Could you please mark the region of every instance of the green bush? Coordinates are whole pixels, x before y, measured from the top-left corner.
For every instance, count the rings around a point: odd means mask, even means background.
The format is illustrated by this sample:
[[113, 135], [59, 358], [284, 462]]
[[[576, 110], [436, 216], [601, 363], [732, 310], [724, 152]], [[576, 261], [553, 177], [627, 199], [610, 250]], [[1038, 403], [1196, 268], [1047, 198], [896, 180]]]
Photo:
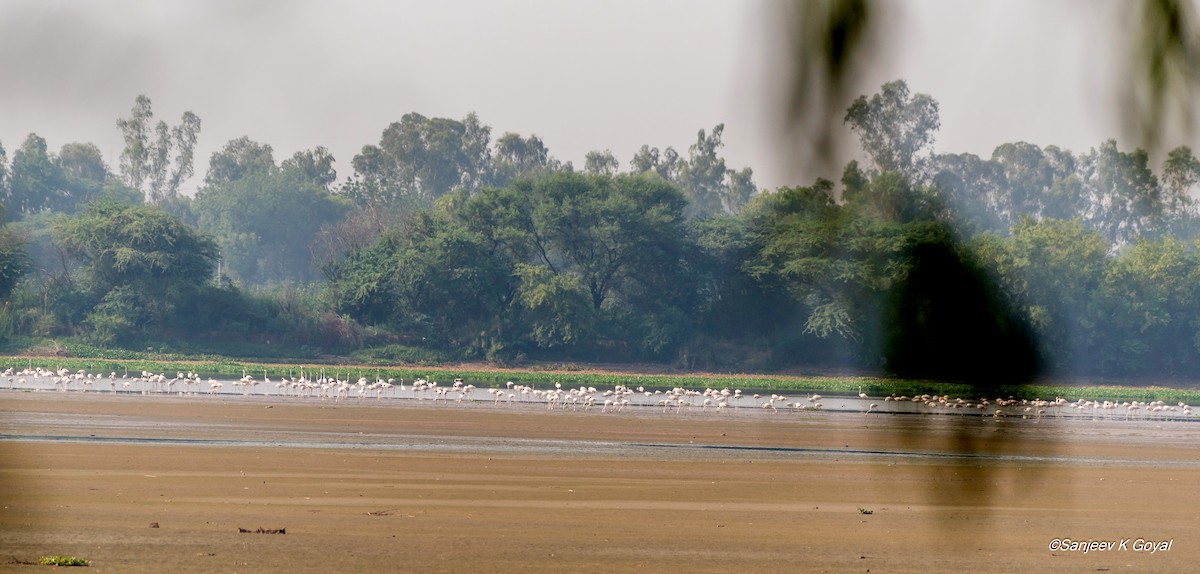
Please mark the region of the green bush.
[[90, 566], [90, 561], [81, 558], [62, 556], [47, 556], [39, 558], [38, 563], [42, 565], [59, 566]]

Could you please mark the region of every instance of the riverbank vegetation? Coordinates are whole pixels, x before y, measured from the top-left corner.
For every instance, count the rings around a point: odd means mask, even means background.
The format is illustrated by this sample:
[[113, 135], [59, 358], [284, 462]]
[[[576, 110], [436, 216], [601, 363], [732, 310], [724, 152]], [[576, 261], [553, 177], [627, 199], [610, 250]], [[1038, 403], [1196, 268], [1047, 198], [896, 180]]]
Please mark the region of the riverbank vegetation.
[[[1153, 401], [1194, 404], [1200, 403], [1200, 387], [1174, 388], [1159, 384], [1128, 385], [1111, 382], [1104, 384], [1069, 381], [1001, 384], [985, 390], [992, 394], [980, 396], [980, 385], [931, 379], [902, 379], [893, 377], [695, 372], [689, 373], [655, 372], [654, 367], [563, 364], [550, 364], [519, 368], [504, 368], [475, 364], [426, 366], [398, 366], [306, 363], [239, 362], [223, 358], [188, 360], [163, 358], [118, 360], [90, 358], [52, 358], [13, 357], [0, 361], [0, 368], [18, 370], [27, 369], [62, 370], [90, 373], [104, 380], [110, 376], [122, 380], [148, 373], [170, 377], [176, 373], [195, 373], [200, 376], [230, 379], [249, 377], [261, 382], [305, 379], [311, 381], [326, 378], [341, 380], [393, 381], [398, 384], [411, 384], [416, 378], [448, 385], [457, 378], [479, 387], [504, 388], [510, 383], [545, 389], [557, 387], [610, 389], [619, 386], [635, 389], [664, 390], [678, 388], [699, 391], [706, 389], [739, 389], [747, 392], [812, 393], [852, 396], [864, 393], [872, 397], [929, 395], [971, 399], [1035, 399], [1052, 400], [1060, 397], [1068, 400]], [[267, 394], [282, 392], [265, 388]]]
[[[53, 363], [80, 357], [95, 372], [138, 367], [147, 357], [201, 359], [218, 372], [269, 364], [359, 365], [402, 378], [467, 361], [516, 368], [547, 364], [640, 363], [679, 372], [862, 373], [850, 381], [884, 393], [914, 394], [907, 380], [1029, 395], [1033, 380], [1193, 380], [1200, 376], [1200, 265], [1195, 187], [1200, 180], [1200, 162], [1187, 146], [1173, 149], [1155, 170], [1146, 151], [1122, 151], [1112, 139], [1082, 153], [1024, 142], [1001, 143], [989, 158], [934, 150], [939, 121], [937, 101], [897, 80], [850, 103], [844, 123], [860, 140], [862, 156], [846, 165], [841, 178], [770, 190], [756, 188], [751, 168], [729, 168], [721, 156], [723, 125], [700, 131], [686, 150], [645, 146], [625, 164], [605, 150], [589, 153], [583, 166], [557, 160], [537, 135], [504, 134], [496, 138], [474, 113], [459, 120], [406, 114], [352, 159], [353, 175], [339, 179], [328, 151], [318, 146], [277, 163], [270, 145], [239, 137], [211, 156], [203, 184], [193, 198], [179, 193], [179, 181], [188, 178], [201, 119], [188, 113], [174, 126], [154, 121], [150, 101], [143, 96], [117, 125], [127, 144], [115, 171], [93, 144], [68, 143], [55, 153], [34, 133], [8, 158], [0, 147], [0, 194], [6, 222], [0, 236], [0, 335], [5, 353], [50, 356]], [[747, 387], [818, 390], [845, 383], [833, 376], [802, 383], [766, 374]], [[562, 384], [611, 384], [617, 377], [566, 373], [554, 373]], [[681, 374], [659, 386], [702, 386]]]

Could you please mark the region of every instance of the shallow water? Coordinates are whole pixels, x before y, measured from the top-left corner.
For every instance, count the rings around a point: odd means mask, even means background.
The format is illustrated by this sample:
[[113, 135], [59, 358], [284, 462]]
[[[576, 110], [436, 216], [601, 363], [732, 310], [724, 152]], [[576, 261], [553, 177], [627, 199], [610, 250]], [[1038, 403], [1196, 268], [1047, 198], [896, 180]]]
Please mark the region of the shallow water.
[[954, 399], [926, 404], [913, 400], [893, 400], [889, 398], [807, 394], [783, 395], [761, 392], [717, 389], [706, 395], [697, 391], [674, 392], [670, 389], [595, 389], [540, 389], [516, 384], [501, 389], [437, 382], [418, 388], [409, 381], [387, 386], [362, 379], [353, 384], [248, 379], [248, 383], [235, 379], [200, 378], [189, 381], [168, 379], [158, 382], [118, 376], [75, 379], [65, 383], [54, 376], [13, 375], [0, 382], [0, 391], [96, 393], [126, 396], [171, 396], [222, 399], [241, 397], [278, 401], [320, 401], [346, 405], [409, 400], [432, 404], [485, 404], [508, 408], [539, 406], [543, 408], [602, 412], [653, 409], [669, 414], [714, 414], [735, 411], [744, 414], [760, 411], [763, 416], [788, 413], [838, 412], [842, 413], [938, 415], [1040, 419], [1066, 419], [1137, 422], [1200, 421], [1178, 405], [1164, 405], [1155, 413], [1145, 403], [1135, 408], [1125, 404], [1076, 400], [1048, 406], [1022, 400], [1009, 405]]
[[[577, 440], [425, 434], [342, 432], [306, 429], [302, 426], [264, 422], [217, 422], [156, 416], [152, 405], [174, 403], [282, 406], [312, 404], [314, 399], [236, 395], [228, 396], [89, 394], [67, 392], [62, 398], [89, 402], [142, 401], [149, 407], [144, 415], [118, 415], [83, 412], [43, 412], [20, 409], [16, 399], [0, 421], [0, 441], [267, 448], [360, 449], [413, 452], [572, 455], [689, 459], [742, 458], [934, 462], [955, 460], [984, 464], [1140, 466], [1200, 468], [1200, 459], [1189, 456], [1165, 460], [1130, 459], [1119, 456], [1063, 456], [1053, 453], [1015, 454], [983, 449], [949, 452], [930, 449], [917, 440], [910, 447], [892, 449], [806, 446], [744, 445], [719, 444], [691, 441], [687, 443], [623, 442], [597, 439]], [[713, 417], [749, 424], [806, 420], [824, 428], [860, 429], [869, 424], [875, 433], [907, 433], [911, 436], [943, 434], [970, 441], [1093, 441], [1107, 444], [1177, 446], [1195, 445], [1200, 437], [1200, 426], [1176, 422], [1095, 420], [1071, 418], [1053, 420], [990, 418], [975, 416], [922, 416], [854, 413], [850, 411], [773, 412], [759, 408], [741, 408], [720, 413], [685, 410], [677, 414], [654, 406], [641, 406], [618, 413], [594, 414], [614, 418], [701, 419]], [[362, 407], [445, 409], [448, 414], [460, 409], [522, 411], [535, 415], [556, 416], [541, 404], [527, 403], [495, 405], [486, 401], [423, 401], [397, 398], [362, 401]], [[0, 391], [0, 400], [41, 395], [46, 391]], [[352, 401], [339, 407], [350, 413], [360, 402]]]

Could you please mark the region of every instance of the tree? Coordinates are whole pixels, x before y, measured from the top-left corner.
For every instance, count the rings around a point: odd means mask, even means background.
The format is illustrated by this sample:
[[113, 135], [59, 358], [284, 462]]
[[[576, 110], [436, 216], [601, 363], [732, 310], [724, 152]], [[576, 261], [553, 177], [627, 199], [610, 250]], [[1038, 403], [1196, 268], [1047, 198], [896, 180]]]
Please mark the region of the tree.
[[0, 143], [0, 198], [4, 198], [5, 202], [10, 197], [9, 184], [10, 177], [8, 163], [7, 153], [2, 143]]
[[672, 147], [668, 147], [660, 153], [659, 149], [643, 145], [631, 160], [630, 164], [632, 174], [646, 173], [652, 170], [665, 180], [672, 182], [679, 182], [684, 162], [678, 153]]
[[883, 246], [867, 244], [863, 239], [852, 240], [854, 235], [861, 235], [863, 231], [853, 210], [837, 204], [834, 199], [832, 181], [818, 180], [813, 186], [784, 188], [758, 196], [745, 210], [753, 243], [751, 258], [744, 263], [745, 272], [759, 281], [784, 287], [802, 308], [801, 326], [805, 333], [822, 338], [834, 336], [854, 342], [862, 341], [869, 329], [867, 308], [876, 306], [870, 293], [879, 290], [884, 279], [877, 276], [884, 271], [875, 265], [881, 258], [871, 253]]
[[461, 189], [442, 197], [432, 210], [414, 212], [406, 226], [388, 233], [376, 244], [353, 252], [331, 269], [340, 309], [365, 322], [388, 322], [407, 332], [442, 341], [461, 352], [497, 357], [548, 349], [610, 348], [602, 341], [622, 341], [644, 356], [660, 356], [686, 337], [690, 323], [685, 311], [692, 283], [683, 274], [683, 197], [673, 185], [655, 176], [597, 176], [560, 172], [517, 181], [505, 188], [484, 188], [473, 194]]
[[709, 217], [725, 213], [736, 214], [757, 190], [753, 182], [753, 173], [751, 169], [734, 170], [727, 167], [724, 159], [718, 153], [723, 144], [722, 139], [724, 124], [717, 124], [709, 134], [702, 129], [698, 131], [696, 142], [690, 146], [688, 159], [681, 158], [673, 148], [669, 147], [663, 151], [643, 145], [631, 161], [631, 173], [638, 174], [653, 171], [678, 186], [689, 200], [687, 212], [689, 218]]
[[1177, 215], [1188, 214], [1194, 209], [1195, 201], [1189, 193], [1200, 180], [1200, 161], [1194, 156], [1190, 146], [1179, 146], [1169, 152], [1161, 170], [1161, 182], [1163, 186], [1163, 194], [1164, 208], [1168, 213]]
[[486, 144], [489, 130], [471, 113], [464, 122], [443, 118], [428, 118], [416, 113], [408, 113], [384, 130], [378, 146], [364, 146], [360, 154], [355, 156], [352, 163], [363, 184], [361, 190], [371, 197], [388, 202], [394, 202], [405, 198], [423, 205], [428, 205], [465, 181], [478, 182], [482, 174], [477, 172], [486, 157]]
[[1161, 191], [1157, 179], [1148, 166], [1148, 153], [1139, 149], [1131, 153], [1120, 152], [1115, 141], [1110, 139], [1087, 155], [1083, 161], [1085, 191], [1088, 195], [1089, 206], [1084, 215], [1085, 221], [1111, 243], [1118, 245], [1127, 244], [1142, 234], [1162, 232], [1165, 215]]
[[[24, 241], [7, 225], [0, 225], [0, 300], [7, 300], [16, 285], [32, 268], [33, 264]], [[3, 221], [3, 206], [0, 206], [0, 221]]]
[[590, 175], [597, 175], [614, 176], [619, 172], [620, 164], [611, 151], [607, 149], [603, 151], [589, 151], [585, 156], [585, 161], [584, 172]]
[[1196, 326], [1198, 321], [1194, 311], [1199, 295], [1200, 263], [1194, 250], [1178, 240], [1168, 237], [1154, 240], [1139, 239], [1108, 265], [1103, 280], [1094, 297], [1097, 326], [1094, 344], [1098, 363], [1090, 366], [1103, 374], [1139, 375], [1193, 375], [1200, 366], [1197, 354]]
[[[729, 369], [734, 367], [756, 369], [769, 368], [772, 347], [787, 346], [779, 342], [803, 332], [803, 320], [797, 320], [799, 313], [784, 284], [752, 276], [743, 269], [744, 264], [756, 255], [748, 217], [719, 216], [690, 222], [688, 228], [686, 265], [693, 277], [691, 295], [695, 300], [691, 307], [695, 327], [681, 351], [680, 362], [687, 368]], [[760, 199], [773, 194], [765, 193], [756, 196], [742, 213], [747, 214]]]
[[213, 153], [210, 159], [208, 172], [205, 178], [205, 183], [210, 186], [219, 185], [234, 182], [251, 175], [270, 175], [277, 169], [273, 157], [272, 146], [254, 141], [245, 136], [226, 142], [222, 150]]
[[62, 146], [57, 158], [57, 162], [64, 175], [69, 178], [94, 182], [102, 184], [106, 181], [110, 174], [99, 149], [95, 144], [70, 143]]
[[30, 133], [18, 151], [14, 152], [8, 186], [8, 194], [4, 199], [4, 204], [11, 218], [15, 219], [44, 210], [54, 210], [63, 205], [67, 197], [66, 182], [62, 171], [48, 152], [46, 141], [38, 135]]
[[331, 191], [331, 186], [336, 180], [337, 174], [333, 166], [335, 159], [329, 151], [321, 145], [312, 150], [298, 151], [290, 158], [284, 161], [280, 167], [283, 172], [292, 176], [301, 181], [313, 184], [327, 191]]
[[709, 216], [723, 211], [722, 202], [727, 169], [724, 159], [718, 155], [719, 148], [723, 146], [722, 137], [724, 125], [719, 124], [712, 129], [711, 135], [707, 135], [703, 129], [698, 131], [696, 142], [689, 147], [689, 157], [683, 170], [682, 187], [689, 200], [688, 213], [692, 216]]
[[57, 206], [56, 210], [73, 214], [82, 205], [101, 197], [110, 178], [110, 174], [98, 147], [90, 143], [69, 143], [62, 147], [55, 160], [63, 175], [66, 196], [62, 205]]
[[1010, 225], [1000, 214], [995, 206], [1001, 203], [1005, 193], [1006, 181], [1002, 165], [994, 160], [985, 160], [973, 154], [939, 154], [933, 157], [931, 163], [931, 183], [940, 197], [945, 201], [955, 225], [966, 236], [971, 236], [984, 232], [997, 232], [1006, 233]]
[[877, 170], [897, 172], [916, 180], [921, 173], [925, 159], [921, 153], [934, 142], [934, 133], [940, 128], [938, 103], [926, 94], [911, 94], [905, 80], [897, 80], [883, 85], [880, 92], [870, 97], [862, 96], [856, 99], [846, 111], [844, 121], [859, 138], [862, 147]]
[[1097, 363], [1094, 341], [1098, 333], [1094, 305], [1095, 295], [1106, 273], [1108, 245], [1100, 234], [1083, 226], [1080, 221], [1023, 218], [1013, 227], [1011, 237], [1004, 241], [983, 236], [972, 242], [971, 249], [983, 264], [994, 271], [1000, 286], [1034, 331], [1040, 346], [1039, 353], [1046, 359], [1048, 368], [1056, 373], [1087, 372]]
[[993, 151], [992, 158], [1002, 169], [1006, 183], [1005, 193], [999, 196], [995, 207], [1001, 220], [1009, 227], [1023, 216], [1038, 218], [1042, 215], [1042, 200], [1049, 192], [1057, 176], [1038, 146], [1024, 142], [1002, 144]]
[[493, 184], [500, 186], [506, 185], [516, 178], [526, 178], [563, 170], [571, 171], [570, 163], [564, 165], [550, 155], [549, 150], [541, 139], [535, 135], [524, 138], [515, 133], [508, 132], [502, 135], [495, 143]]
[[142, 205], [131, 206], [110, 202], [98, 202], [90, 205], [84, 213], [57, 222], [53, 230], [54, 240], [67, 254], [83, 262], [82, 277], [78, 282], [91, 304], [85, 320], [98, 340], [107, 343], [160, 331], [173, 316], [176, 306], [194, 295], [199, 287], [210, 280], [217, 257], [217, 247], [213, 240], [194, 231], [176, 218], [155, 207]]
[[299, 171], [265, 171], [261, 168], [251, 170], [234, 180], [204, 187], [197, 195], [192, 205], [199, 227], [210, 231], [219, 237], [224, 273], [246, 284], [268, 284], [289, 281], [311, 281], [319, 277], [319, 270], [314, 263], [312, 245], [321, 227], [339, 222], [350, 207], [348, 200], [334, 196]]
[[567, 274], [555, 274], [546, 266], [518, 263], [515, 267], [515, 272], [520, 281], [517, 296], [530, 338], [535, 345], [546, 349], [577, 344], [590, 338], [594, 333], [594, 323], [596, 315], [591, 306], [588, 292], [581, 283], [578, 276]]
[[965, 376], [984, 363], [997, 372], [1025, 376], [1030, 373], [1010, 367], [1031, 365], [1014, 358], [1007, 366], [998, 358], [1006, 352], [1030, 348], [1017, 318], [1009, 315], [999, 294], [988, 289], [980, 266], [954, 248], [954, 236], [930, 191], [910, 185], [905, 176], [890, 171], [868, 179], [852, 164], [845, 174], [848, 189], [841, 204], [835, 200], [833, 183], [823, 179], [808, 187], [784, 188], [757, 196], [743, 211], [753, 246], [743, 268], [770, 291], [787, 293], [791, 301], [777, 307], [775, 330], [778, 351], [813, 362], [860, 368], [882, 368], [908, 376]]
[[493, 164], [490, 138], [491, 128], [481, 122], [475, 113], [471, 112], [462, 121], [463, 126], [462, 147], [465, 167], [460, 178], [460, 186], [472, 191], [476, 190], [492, 181]]
[[144, 181], [149, 176], [149, 160], [153, 154], [149, 137], [153, 115], [150, 99], [143, 95], [137, 96], [129, 118], [119, 118], [116, 125], [122, 132], [125, 144], [121, 157], [120, 169], [128, 185], [136, 189], [141, 189]]
[[442, 211], [422, 211], [414, 214], [411, 224], [403, 230], [392, 230], [373, 245], [353, 252], [331, 268], [331, 280], [338, 309], [363, 322], [388, 325], [404, 336], [454, 350], [466, 356], [495, 355], [505, 347], [504, 327], [511, 318], [510, 305], [515, 289], [514, 270], [495, 257], [481, 235]]
[[[161, 120], [152, 126], [153, 112], [150, 99], [144, 95], [137, 96], [129, 118], [118, 118], [116, 123], [123, 135], [125, 146], [121, 156], [120, 170], [128, 186], [145, 192], [148, 199], [155, 204], [176, 196], [183, 181], [193, 175], [193, 153], [201, 126], [200, 118], [190, 111], [184, 113], [179, 124], [173, 128]], [[176, 152], [172, 161], [172, 150]]]
[[201, 119], [190, 111], [186, 111], [182, 116], [180, 124], [172, 129], [172, 137], [176, 155], [174, 162], [174, 169], [171, 173], [165, 192], [166, 197], [176, 196], [183, 181], [193, 176], [194, 147], [198, 140], [198, 134], [201, 128]]

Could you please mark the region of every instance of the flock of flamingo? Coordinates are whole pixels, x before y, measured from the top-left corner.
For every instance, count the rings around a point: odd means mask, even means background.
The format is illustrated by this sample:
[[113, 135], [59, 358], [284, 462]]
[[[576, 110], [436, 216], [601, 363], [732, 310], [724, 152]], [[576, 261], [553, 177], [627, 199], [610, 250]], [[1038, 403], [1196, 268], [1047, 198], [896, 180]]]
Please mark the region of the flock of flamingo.
[[[96, 374], [80, 371], [9, 368], [2, 373], [10, 390], [117, 393], [137, 395], [182, 395], [186, 396], [228, 394], [273, 396], [330, 401], [336, 403], [390, 398], [458, 402], [490, 402], [498, 406], [541, 404], [548, 410], [588, 411], [595, 409], [603, 413], [618, 413], [631, 408], [658, 408], [664, 413], [720, 413], [732, 408], [754, 407], [771, 412], [827, 410], [821, 395], [810, 393], [797, 400], [780, 394], [746, 395], [739, 389], [660, 389], [632, 388], [620, 385], [601, 391], [593, 387], [565, 388], [557, 382], [553, 388], [541, 389], [508, 381], [503, 387], [481, 389], [458, 378], [446, 386], [419, 378], [406, 385], [403, 380], [359, 377], [354, 383], [339, 376], [307, 378], [302, 371], [299, 377], [284, 377], [274, 381], [265, 375], [260, 379], [244, 373], [240, 379], [224, 382], [192, 372], [178, 372], [175, 377], [144, 372], [139, 375]], [[1060, 397], [1053, 400], [1000, 398], [971, 400], [934, 395], [870, 397], [860, 389], [857, 397], [829, 397], [837, 403], [833, 410], [863, 413], [971, 414], [998, 419], [1013, 417], [1040, 420], [1045, 417], [1065, 417], [1113, 420], [1187, 420], [1194, 416], [1193, 408], [1183, 402], [1173, 405], [1160, 401], [1095, 401], [1082, 398], [1072, 402]]]

